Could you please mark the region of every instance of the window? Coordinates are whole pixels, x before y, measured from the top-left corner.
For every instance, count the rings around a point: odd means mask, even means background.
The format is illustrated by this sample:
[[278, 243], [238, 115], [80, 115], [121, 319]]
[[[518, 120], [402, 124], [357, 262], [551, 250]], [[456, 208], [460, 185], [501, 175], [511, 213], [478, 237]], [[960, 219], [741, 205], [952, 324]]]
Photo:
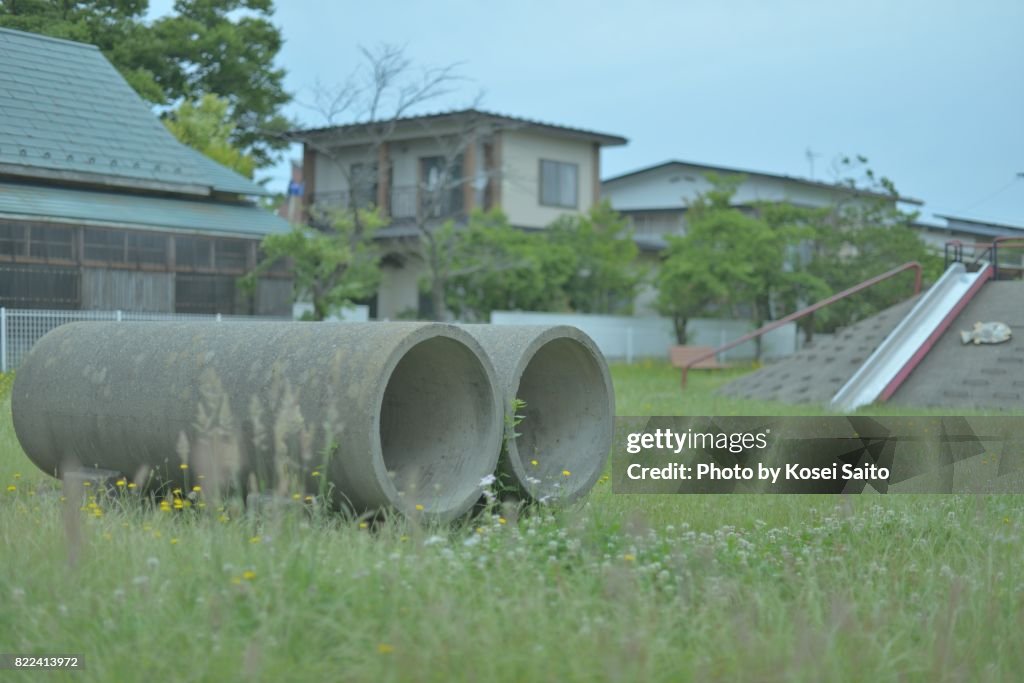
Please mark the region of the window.
[[121, 263], [125, 261], [124, 244], [124, 233], [120, 231], [86, 229], [84, 236], [84, 260], [106, 263]]
[[130, 263], [162, 265], [167, 265], [167, 238], [161, 235], [141, 233], [126, 233], [126, 260]]
[[419, 194], [420, 210], [429, 218], [446, 218], [460, 214], [464, 210], [463, 191], [464, 184], [462, 155], [459, 155], [450, 161], [442, 156], [420, 158], [421, 170], [421, 180]]
[[541, 160], [540, 165], [540, 203], [543, 205], [570, 208], [578, 208], [578, 165], [564, 162]]
[[376, 205], [378, 189], [378, 169], [377, 164], [354, 163], [350, 165], [351, 199], [351, 204], [359, 208]]
[[25, 242], [26, 231], [25, 226], [21, 225], [0, 223], [0, 256], [7, 256], [9, 257], [25, 255], [26, 241]]
[[55, 227], [45, 227], [36, 225], [30, 228], [30, 241], [29, 256], [42, 259], [74, 260], [74, 233], [71, 229]]
[[247, 246], [246, 242], [242, 240], [224, 239], [218, 239], [216, 243], [215, 258], [215, 265], [217, 269], [245, 270], [247, 261]]
[[190, 274], [175, 276], [175, 311], [180, 313], [225, 314], [250, 314], [251, 310], [246, 297], [240, 292], [236, 291], [236, 277], [230, 276], [199, 274]]
[[212, 256], [213, 240], [209, 238], [177, 236], [175, 240], [175, 256], [176, 268], [189, 270], [198, 269], [209, 269], [213, 267]]

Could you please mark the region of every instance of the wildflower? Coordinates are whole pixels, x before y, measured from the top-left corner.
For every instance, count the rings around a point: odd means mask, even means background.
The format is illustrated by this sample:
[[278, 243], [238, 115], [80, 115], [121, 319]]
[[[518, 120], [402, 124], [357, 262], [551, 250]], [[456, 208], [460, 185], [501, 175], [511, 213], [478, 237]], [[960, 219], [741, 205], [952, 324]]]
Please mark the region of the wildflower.
[[125, 479], [121, 478], [122, 479], [119, 479], [115, 482], [116, 486], [122, 488], [126, 486], [127, 485], [127, 481]]
[[635, 555], [631, 554], [625, 554], [623, 557], [624, 560], [628, 562], [635, 562], [636, 558]]
[[258, 536], [254, 536], [249, 539], [250, 544], [257, 544], [261, 542], [261, 538]]
[[363, 521], [365, 522], [360, 522], [358, 526], [360, 529], [364, 529], [368, 528], [368, 526], [367, 522]]
[[12, 484], [7, 486], [7, 491], [10, 492], [14, 492], [18, 489], [17, 488], [16, 486]]
[[251, 581], [256, 578], [256, 573], [251, 570], [247, 570], [242, 573], [242, 577], [244, 580]]
[[127, 484], [127, 488], [130, 489], [134, 489], [136, 488], [136, 484], [133, 482], [131, 482]]
[[192, 487], [192, 491], [197, 493], [201, 492], [202, 489], [200, 485], [196, 485]]
[[378, 654], [389, 654], [394, 651], [394, 647], [387, 643], [379, 643], [377, 647]]
[[422, 511], [424, 510], [424, 506], [421, 504], [417, 504], [416, 503], [415, 508], [418, 511]]
[[504, 525], [508, 522], [507, 521], [504, 517], [499, 517], [498, 520], [499, 524]]
[[13, 476], [15, 480], [16, 480], [20, 479], [22, 475], [21, 474], [16, 472]]
[[480, 480], [480, 486], [485, 487], [490, 486], [495, 483], [496, 477], [492, 474], [488, 474]]
[[295, 493], [292, 495], [292, 499], [297, 501], [302, 499], [302, 495], [299, 493]]
[[183, 509], [184, 505], [183, 501], [179, 498], [175, 498], [173, 502], [173, 505], [174, 509], [179, 510]]
[[218, 518], [218, 521], [222, 523], [226, 523], [229, 521], [229, 517], [225, 514], [221, 514]]
[[91, 487], [92, 485], [92, 483], [90, 481], [86, 480], [87, 481], [83, 481], [83, 487]]
[[179, 539], [177, 538], [174, 538], [170, 539], [170, 544], [172, 545], [176, 545], [179, 543]]
[[401, 541], [399, 542], [405, 542], [409, 540], [409, 537], [406, 535], [402, 535], [399, 540]]
[[534, 459], [531, 460], [531, 465], [536, 466], [540, 465], [539, 464], [538, 460]]
[[318, 471], [313, 471], [311, 474], [312, 477], [320, 477], [321, 475], [322, 474]]
[[571, 476], [571, 472], [568, 470], [563, 470], [562, 473], [562, 475], [566, 477]]
[[310, 503], [310, 504], [314, 503], [315, 499], [313, 495], [307, 495], [304, 500], [306, 503]]
[[187, 470], [189, 466], [185, 463], [183, 463], [179, 466], [181, 470]]

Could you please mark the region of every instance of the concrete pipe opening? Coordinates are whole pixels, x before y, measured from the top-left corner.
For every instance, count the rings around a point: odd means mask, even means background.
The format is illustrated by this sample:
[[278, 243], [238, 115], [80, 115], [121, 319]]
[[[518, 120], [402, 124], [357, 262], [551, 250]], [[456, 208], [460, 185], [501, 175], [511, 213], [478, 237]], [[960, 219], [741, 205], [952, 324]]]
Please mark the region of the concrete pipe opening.
[[526, 353], [515, 396], [526, 404], [517, 413], [524, 417], [515, 430], [519, 436], [507, 444], [509, 464], [520, 485], [533, 499], [571, 501], [589, 491], [600, 475], [611, 446], [614, 412], [614, 400], [607, 370], [598, 352], [575, 338], [557, 337], [543, 342], [531, 353]]
[[493, 472], [497, 462], [495, 442], [500, 439], [501, 425], [500, 407], [491, 379], [478, 354], [461, 341], [445, 337], [435, 337], [416, 344], [403, 355], [388, 379], [381, 403], [379, 434], [381, 453], [389, 484], [395, 491], [395, 506], [406, 513], [421, 512], [443, 518], [449, 518], [467, 509], [480, 495], [481, 479]]

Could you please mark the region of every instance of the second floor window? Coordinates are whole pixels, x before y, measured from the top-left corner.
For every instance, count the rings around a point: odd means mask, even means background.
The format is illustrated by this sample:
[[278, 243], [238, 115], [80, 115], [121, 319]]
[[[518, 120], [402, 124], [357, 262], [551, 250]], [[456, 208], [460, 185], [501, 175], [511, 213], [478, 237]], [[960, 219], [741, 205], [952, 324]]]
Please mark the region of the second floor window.
[[543, 205], [570, 208], [578, 208], [578, 164], [546, 160], [540, 160], [540, 203]]

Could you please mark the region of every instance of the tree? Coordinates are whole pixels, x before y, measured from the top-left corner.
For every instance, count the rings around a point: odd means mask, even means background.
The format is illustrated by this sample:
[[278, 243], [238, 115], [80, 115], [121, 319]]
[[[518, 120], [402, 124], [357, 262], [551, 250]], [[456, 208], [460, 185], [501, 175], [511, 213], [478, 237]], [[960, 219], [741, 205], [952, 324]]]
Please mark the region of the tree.
[[374, 213], [368, 211], [357, 224], [346, 210], [318, 211], [316, 223], [321, 227], [294, 225], [289, 233], [269, 235], [262, 242], [264, 257], [256, 269], [242, 280], [248, 288], [254, 287], [258, 275], [273, 267], [283, 259], [288, 259], [293, 274], [295, 299], [308, 298], [313, 304], [312, 320], [322, 320], [353, 302], [370, 296], [378, 287], [380, 276], [380, 254], [373, 244], [373, 233], [382, 223]]
[[570, 308], [576, 312], [610, 314], [630, 311], [644, 276], [637, 262], [638, 250], [628, 221], [612, 209], [606, 201], [593, 206], [587, 214], [562, 216], [546, 232], [546, 239], [552, 245], [561, 246], [571, 263], [571, 274], [564, 286]]
[[[694, 316], [727, 314], [749, 317], [755, 327], [760, 327], [788, 302], [798, 301], [810, 292], [824, 291], [824, 285], [812, 274], [800, 268], [793, 256], [794, 248], [810, 234], [810, 227], [769, 205], [755, 206], [753, 211], [744, 211], [732, 206], [732, 198], [743, 176], [721, 177], [709, 173], [713, 188], [694, 201], [687, 214], [687, 234], [682, 238], [671, 237], [657, 280], [659, 289], [658, 307], [663, 314], [672, 317], [678, 341], [685, 344], [687, 322]], [[760, 359], [761, 345], [757, 338], [755, 356]]]
[[172, 105], [184, 99], [197, 101], [207, 94], [215, 94], [229, 101], [230, 117], [237, 125], [230, 135], [231, 143], [254, 158], [258, 168], [273, 163], [276, 152], [289, 144], [282, 134], [292, 124], [279, 113], [291, 96], [283, 90], [284, 70], [273, 66], [282, 42], [280, 31], [269, 22], [274, 10], [271, 0], [176, 0], [173, 14], [148, 25], [144, 22], [149, 0], [6, 0], [0, 4], [0, 26], [97, 45], [140, 96], [157, 105]]
[[[365, 207], [375, 205], [378, 199], [366, 190], [375, 186], [377, 179], [388, 175], [387, 158], [380, 151], [393, 137], [400, 121], [418, 107], [450, 93], [463, 78], [457, 72], [458, 64], [417, 69], [401, 47], [383, 44], [373, 48], [359, 47], [363, 62], [344, 82], [332, 87], [316, 86], [310, 106], [329, 126], [347, 118], [355, 127], [348, 130], [351, 137], [364, 141], [359, 159], [352, 159], [349, 146], [342, 154], [334, 147], [330, 136], [304, 136], [303, 141], [314, 149], [318, 155], [332, 162], [344, 179], [348, 190], [342, 201], [354, 217]], [[476, 172], [469, 178], [463, 163], [467, 149], [485, 131], [483, 119], [475, 110], [480, 97], [458, 117], [449, 117], [436, 125], [428, 120], [420, 120], [418, 134], [434, 139], [435, 147], [433, 166], [418, 182], [414, 223], [426, 272], [423, 288], [430, 298], [432, 319], [443, 320], [449, 316], [446, 293], [452, 240], [460, 227], [447, 221], [452, 217], [453, 197], [471, 183], [489, 181], [487, 174]]]
[[237, 127], [230, 117], [228, 100], [207, 93], [197, 103], [186, 99], [164, 122], [167, 128], [183, 143], [201, 152], [208, 157], [248, 178], [252, 178], [256, 162], [252, 156], [244, 153], [231, 142], [231, 138]]
[[[869, 167], [867, 157], [840, 157], [832, 164], [837, 185], [848, 189], [832, 207], [814, 218], [815, 228], [805, 266], [808, 271], [826, 283], [831, 293], [843, 290], [909, 261], [916, 261], [924, 265], [924, 282], [934, 281], [941, 272], [941, 258], [930, 252], [912, 225], [918, 214], [901, 210], [897, 202], [899, 195], [893, 182], [885, 176], [880, 176]], [[869, 316], [906, 298], [907, 280], [900, 278], [881, 283], [819, 311], [803, 327], [807, 339], [814, 331], [830, 332]]]
[[521, 230], [510, 226], [502, 213], [494, 211], [488, 213], [474, 212], [465, 230], [457, 231], [450, 221], [437, 235], [452, 247], [444, 253], [450, 254], [441, 277], [445, 287], [445, 298], [448, 308], [460, 318], [487, 321], [493, 310], [567, 310], [568, 304], [565, 288], [574, 271], [574, 255], [568, 246], [555, 243], [543, 231], [535, 232]]

